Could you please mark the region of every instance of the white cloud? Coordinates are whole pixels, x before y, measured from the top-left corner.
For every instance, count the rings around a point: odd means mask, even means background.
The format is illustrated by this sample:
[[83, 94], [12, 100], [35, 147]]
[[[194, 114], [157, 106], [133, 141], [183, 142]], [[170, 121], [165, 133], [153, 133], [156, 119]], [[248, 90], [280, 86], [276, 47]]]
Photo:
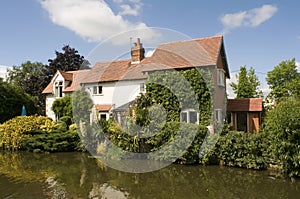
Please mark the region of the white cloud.
[[138, 16], [142, 7], [142, 2], [141, 4], [140, 0], [127, 0], [129, 1], [125, 4], [126, 3], [122, 0], [114, 0], [115, 3], [118, 3], [121, 10], [119, 13], [119, 15], [123, 15], [121, 16], [127, 15]]
[[[59, 0], [61, 1], [53, 0], [40, 0], [41, 5], [48, 13], [50, 18], [53, 23], [64, 27], [74, 32], [85, 39], [91, 42], [98, 42], [111, 36], [125, 31], [137, 29], [146, 29], [149, 27], [143, 22], [134, 23], [127, 20], [122, 16], [126, 14], [137, 15], [139, 10], [142, 5], [139, 0], [128, 0], [130, 4], [130, 7], [124, 6], [129, 4], [123, 4], [126, 1], [120, 0], [113, 0], [119, 4], [122, 3], [123, 6], [122, 14], [115, 14], [109, 6], [104, 0]], [[153, 31], [149, 31], [148, 34], [154, 34]], [[148, 35], [148, 39], [152, 37]]]
[[296, 62], [297, 69], [300, 73], [300, 62]]
[[237, 13], [226, 14], [220, 18], [223, 27], [222, 34], [226, 34], [227, 33], [231, 30], [235, 28], [242, 27], [255, 27], [260, 25], [266, 21], [272, 18], [275, 13], [276, 13], [278, 9], [276, 6], [270, 5], [263, 5], [262, 7], [253, 9], [246, 11], [237, 12]]
[[6, 80], [7, 72], [7, 70], [12, 68], [12, 67], [0, 65], [0, 78], [4, 78], [2, 79]]
[[237, 73], [230, 73], [230, 79], [227, 79], [226, 83], [226, 87], [228, 98], [231, 99], [235, 98], [235, 95], [231, 86], [230, 85], [231, 82], [233, 82], [237, 84], [238, 83], [237, 78]]

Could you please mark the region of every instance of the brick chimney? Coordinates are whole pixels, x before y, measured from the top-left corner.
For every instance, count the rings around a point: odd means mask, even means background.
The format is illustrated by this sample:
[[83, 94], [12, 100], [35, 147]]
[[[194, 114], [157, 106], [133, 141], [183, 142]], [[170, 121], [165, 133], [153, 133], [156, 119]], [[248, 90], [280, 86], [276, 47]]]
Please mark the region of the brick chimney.
[[137, 41], [136, 41], [131, 49], [131, 55], [132, 59], [131, 63], [133, 64], [137, 64], [140, 63], [141, 60], [145, 58], [145, 50], [142, 45], [142, 43], [140, 43], [140, 38], [137, 38]]

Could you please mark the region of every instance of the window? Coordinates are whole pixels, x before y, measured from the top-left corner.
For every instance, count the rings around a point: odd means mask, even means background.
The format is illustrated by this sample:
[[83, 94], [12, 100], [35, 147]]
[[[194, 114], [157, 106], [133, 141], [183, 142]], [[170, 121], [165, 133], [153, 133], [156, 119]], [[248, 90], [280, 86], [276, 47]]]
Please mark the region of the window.
[[186, 111], [182, 111], [180, 114], [180, 120], [181, 122], [192, 123], [198, 123], [198, 113], [196, 111], [192, 110], [184, 110]]
[[102, 86], [93, 86], [93, 94], [96, 95], [101, 95], [102, 93]]
[[145, 91], [145, 83], [140, 83], [140, 93], [146, 92]]
[[63, 95], [63, 82], [61, 81], [57, 82], [55, 82], [55, 97], [62, 97]]
[[216, 109], [215, 112], [215, 121], [219, 123], [223, 123], [223, 117], [222, 110], [220, 109]]
[[225, 86], [225, 74], [223, 69], [218, 69], [217, 72], [217, 84], [220, 86]]
[[105, 113], [100, 113], [99, 115], [99, 119], [102, 120], [107, 120], [107, 114]]

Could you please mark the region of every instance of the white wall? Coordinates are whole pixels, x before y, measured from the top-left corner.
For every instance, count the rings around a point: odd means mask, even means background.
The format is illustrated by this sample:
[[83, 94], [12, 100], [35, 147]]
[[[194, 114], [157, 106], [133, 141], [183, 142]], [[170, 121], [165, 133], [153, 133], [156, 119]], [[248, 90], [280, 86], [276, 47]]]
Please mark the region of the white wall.
[[[129, 102], [135, 99], [140, 93], [140, 84], [145, 82], [143, 81], [145, 80], [129, 80], [125, 81], [111, 82], [101, 83], [97, 84], [99, 83], [86, 84], [85, 86], [85, 90], [89, 92], [93, 101], [94, 104], [112, 104], [116, 108]], [[100, 95], [93, 95], [93, 86], [99, 86], [97, 85], [102, 86], [102, 94]]]
[[52, 110], [51, 108], [53, 103], [56, 99], [54, 95], [52, 94], [48, 94], [46, 97], [46, 116], [47, 116], [53, 119], [54, 120], [56, 119], [55, 114]]

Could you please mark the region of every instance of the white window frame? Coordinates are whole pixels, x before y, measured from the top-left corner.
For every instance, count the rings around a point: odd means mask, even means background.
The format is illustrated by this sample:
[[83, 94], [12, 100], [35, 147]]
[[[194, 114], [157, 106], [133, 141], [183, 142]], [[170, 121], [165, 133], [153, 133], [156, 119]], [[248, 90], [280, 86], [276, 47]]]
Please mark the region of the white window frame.
[[225, 71], [222, 69], [217, 69], [217, 82], [218, 86], [223, 86], [224, 88], [225, 84]]
[[54, 93], [56, 98], [60, 98], [63, 97], [63, 81], [56, 81], [54, 87], [54, 92], [56, 93]]
[[[199, 123], [199, 114], [196, 110], [192, 109], [187, 109], [180, 112], [180, 122], [192, 123], [197, 124]], [[192, 115], [189, 115], [193, 112], [196, 113], [196, 122], [191, 122], [191, 118], [190, 116]], [[186, 114], [186, 122], [182, 116], [182, 114]]]
[[109, 113], [105, 112], [99, 112], [98, 116], [99, 120], [101, 120], [101, 116], [104, 116], [105, 114], [105, 120], [107, 121], [109, 118]]
[[99, 85], [95, 86], [93, 86], [92, 89], [92, 94], [95, 95], [103, 95], [103, 86]]
[[223, 113], [222, 109], [215, 109], [214, 113], [214, 117], [215, 121], [219, 123], [223, 123], [224, 122], [223, 119]]

